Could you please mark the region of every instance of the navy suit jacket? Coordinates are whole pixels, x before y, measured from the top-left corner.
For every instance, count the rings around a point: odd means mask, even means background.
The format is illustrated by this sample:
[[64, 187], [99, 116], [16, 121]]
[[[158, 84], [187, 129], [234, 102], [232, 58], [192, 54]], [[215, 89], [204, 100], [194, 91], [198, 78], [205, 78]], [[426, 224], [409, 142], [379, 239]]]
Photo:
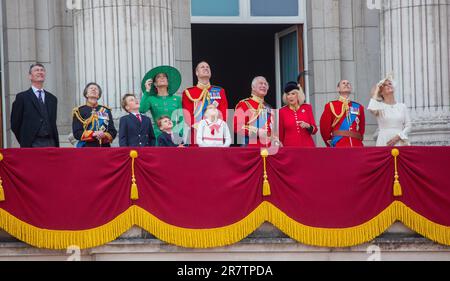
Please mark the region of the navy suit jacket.
[[[44, 118], [41, 113], [38, 99], [31, 88], [24, 92], [17, 94], [12, 106], [11, 117], [11, 128], [22, 148], [32, 147], [32, 144], [38, 133]], [[45, 105], [48, 113], [49, 121], [49, 132], [54, 141], [56, 146], [59, 147], [59, 136], [56, 123], [57, 119], [57, 98], [50, 93], [44, 90], [45, 92]]]
[[163, 147], [178, 147], [178, 145], [173, 142], [171, 135], [165, 132], [162, 132], [160, 136], [158, 138], [158, 146]]
[[142, 124], [134, 114], [130, 113], [120, 119], [119, 136], [119, 143], [120, 147], [136, 147], [155, 146], [155, 137], [152, 125], [151, 119], [148, 117], [141, 114]]

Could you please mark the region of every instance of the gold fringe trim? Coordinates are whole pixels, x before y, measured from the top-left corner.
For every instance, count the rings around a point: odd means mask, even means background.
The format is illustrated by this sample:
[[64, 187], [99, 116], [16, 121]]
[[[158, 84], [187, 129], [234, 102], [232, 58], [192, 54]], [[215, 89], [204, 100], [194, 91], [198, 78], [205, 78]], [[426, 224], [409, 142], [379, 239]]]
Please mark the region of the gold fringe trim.
[[434, 222], [424, 217], [413, 210], [401, 202], [397, 201], [394, 203], [397, 209], [397, 216], [398, 220], [402, 222], [406, 226], [421, 235], [433, 241], [443, 245], [450, 246], [450, 226], [445, 226]]
[[75, 246], [84, 249], [100, 246], [115, 240], [128, 230], [133, 227], [134, 223], [133, 210], [136, 207], [132, 207], [120, 215], [112, 221], [102, 226], [93, 229], [76, 231], [66, 231], [50, 230], [38, 228], [24, 222], [15, 217], [2, 209], [0, 209], [0, 228], [4, 230], [11, 235], [24, 242], [34, 247], [57, 250], [64, 250], [71, 246]]
[[168, 243], [187, 248], [206, 248], [221, 247], [237, 243], [248, 236], [266, 221], [270, 222], [293, 239], [304, 244], [322, 247], [349, 247], [369, 242], [384, 232], [397, 220], [401, 221], [408, 227], [429, 239], [444, 245], [450, 246], [450, 227], [437, 224], [418, 214], [401, 202], [396, 201], [377, 216], [364, 224], [354, 227], [338, 229], [317, 228], [304, 225], [292, 219], [269, 202], [264, 202], [244, 219], [234, 224], [220, 228], [208, 229], [190, 229], [173, 226], [162, 221], [138, 206], [133, 206], [112, 221], [97, 228], [79, 231], [59, 231], [36, 228], [16, 218], [0, 208], [0, 227], [13, 236], [35, 247], [60, 250], [73, 246], [77, 246], [81, 249], [91, 248], [103, 245], [116, 239], [135, 225], [140, 227], [154, 235], [159, 239]]
[[392, 205], [371, 220], [361, 225], [348, 228], [320, 228], [303, 225], [289, 217], [283, 212], [273, 205], [271, 203], [269, 213], [271, 216], [268, 221], [287, 235], [293, 239], [301, 243], [313, 246], [326, 247], [349, 247], [369, 242], [387, 230], [396, 220], [396, 209], [391, 207]]
[[372, 240], [383, 233], [396, 221], [400, 221], [414, 231], [435, 242], [445, 245], [450, 246], [450, 227], [441, 225], [433, 222], [415, 212], [400, 201], [395, 201], [387, 208], [377, 216], [364, 224], [354, 227], [338, 229], [326, 228], [319, 228], [303, 225], [289, 217], [276, 207], [270, 204], [268, 212], [271, 216], [268, 221], [293, 239], [301, 243], [314, 246], [325, 247], [349, 247], [363, 244]]
[[137, 225], [141, 227], [161, 240], [171, 244], [187, 248], [197, 248], [199, 249], [221, 247], [231, 245], [236, 243], [244, 239], [257, 229], [264, 223], [267, 216], [267, 204], [263, 203], [245, 218], [237, 223], [225, 227], [210, 229], [190, 229], [177, 227], [166, 223], [160, 220], [141, 208], [136, 208]]

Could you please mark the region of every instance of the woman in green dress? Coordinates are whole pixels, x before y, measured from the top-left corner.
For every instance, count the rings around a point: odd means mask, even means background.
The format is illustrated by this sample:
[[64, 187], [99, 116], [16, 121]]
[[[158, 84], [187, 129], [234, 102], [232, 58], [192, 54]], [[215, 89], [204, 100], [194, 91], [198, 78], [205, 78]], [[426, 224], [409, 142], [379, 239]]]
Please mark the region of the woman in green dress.
[[143, 97], [142, 98], [140, 108], [140, 113], [145, 114], [150, 110], [152, 117], [153, 128], [157, 139], [161, 132], [156, 123], [161, 116], [170, 116], [174, 126], [174, 133], [182, 136], [184, 122], [183, 121], [183, 116], [181, 98], [175, 94], [181, 86], [181, 74], [177, 69], [170, 66], [160, 66], [153, 69], [146, 74], [142, 82]]

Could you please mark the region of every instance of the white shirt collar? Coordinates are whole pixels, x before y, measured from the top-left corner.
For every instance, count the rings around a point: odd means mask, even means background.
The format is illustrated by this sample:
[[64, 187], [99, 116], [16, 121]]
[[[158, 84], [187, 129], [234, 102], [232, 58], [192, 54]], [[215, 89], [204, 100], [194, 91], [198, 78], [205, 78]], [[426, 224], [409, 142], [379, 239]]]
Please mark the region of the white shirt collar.
[[44, 89], [40, 89], [33, 87], [35, 86], [31, 86], [32, 89], [35, 94], [37, 94], [38, 91], [41, 90], [43, 94], [45, 94], [45, 90]]

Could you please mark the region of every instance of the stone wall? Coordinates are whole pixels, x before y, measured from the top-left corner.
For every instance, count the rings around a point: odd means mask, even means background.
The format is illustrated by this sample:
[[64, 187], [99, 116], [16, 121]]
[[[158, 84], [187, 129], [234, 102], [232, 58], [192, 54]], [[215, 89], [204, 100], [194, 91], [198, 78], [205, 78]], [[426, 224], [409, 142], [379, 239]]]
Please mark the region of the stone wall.
[[416, 145], [450, 145], [450, 27], [450, 7], [448, 1], [433, 0], [429, 1], [419, 1], [383, 0], [381, 8], [382, 73], [393, 72], [395, 78], [397, 99], [405, 104], [410, 108], [413, 121], [413, 130], [411, 134], [411, 142]]
[[5, 79], [7, 147], [18, 147], [17, 141], [10, 130], [10, 116], [11, 106], [16, 94], [29, 88], [28, 71], [30, 64], [37, 61], [44, 64], [47, 69], [46, 89], [58, 97], [58, 127], [61, 137], [62, 146], [70, 146], [67, 137], [71, 133], [72, 109], [84, 102], [81, 92], [87, 82], [96, 81], [105, 89], [105, 95], [101, 102], [113, 107], [115, 118], [119, 118], [122, 114], [120, 107], [120, 95], [129, 92], [140, 94], [140, 82], [146, 71], [155, 66], [162, 64], [170, 64], [180, 69], [184, 78], [182, 88], [192, 84], [192, 54], [190, 36], [190, 1], [166, 0], [147, 0], [93, 1], [79, 0], [73, 1], [76, 5], [66, 6], [66, 1], [56, 0], [4, 0], [2, 6], [5, 26], [3, 26], [5, 59], [4, 65]]
[[4, 0], [2, 4], [4, 23], [4, 45], [5, 59], [4, 63], [5, 77], [6, 125], [8, 138], [7, 147], [17, 147], [17, 142], [10, 129], [10, 119], [11, 106], [16, 94], [29, 88], [30, 84], [28, 77], [29, 65], [37, 61], [44, 64], [47, 69], [47, 78], [46, 89], [56, 95], [59, 99], [58, 108], [58, 127], [61, 135], [68, 134], [71, 129], [71, 111], [74, 106], [75, 85], [73, 28], [71, 12], [66, 10], [65, 1], [55, 0], [18, 1], [14, 0]]

